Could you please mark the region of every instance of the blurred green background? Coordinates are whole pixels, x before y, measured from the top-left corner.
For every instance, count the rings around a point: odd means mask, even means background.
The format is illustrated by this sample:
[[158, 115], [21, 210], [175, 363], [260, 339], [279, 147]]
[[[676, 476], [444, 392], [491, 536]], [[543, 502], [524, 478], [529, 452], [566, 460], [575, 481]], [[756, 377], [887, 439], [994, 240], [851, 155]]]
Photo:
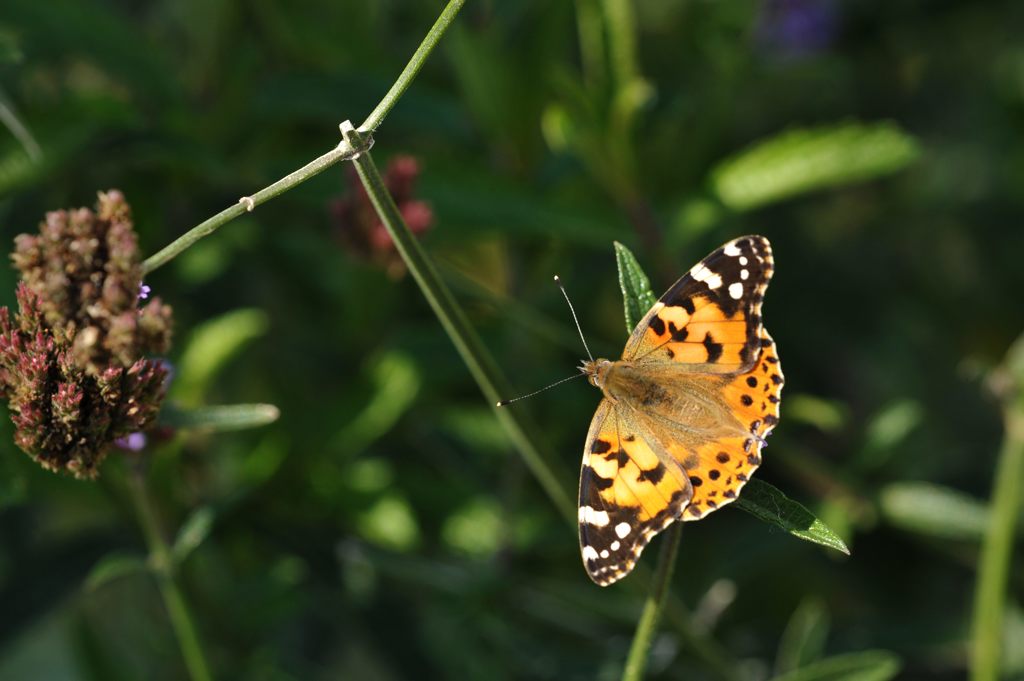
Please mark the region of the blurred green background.
[[[375, 159], [413, 158], [422, 242], [518, 393], [571, 373], [583, 351], [551, 274], [563, 276], [595, 354], [617, 357], [625, 338], [612, 241], [630, 245], [659, 292], [711, 249], [740, 233], [764, 233], [774, 244], [777, 270], [764, 310], [787, 376], [781, 419], [758, 475], [809, 507], [847, 539], [851, 558], [797, 540], [732, 508], [685, 527], [673, 590], [692, 613], [689, 626], [718, 643], [692, 645], [668, 622], [652, 648], [651, 679], [727, 679], [706, 657], [716, 644], [735, 678], [764, 679], [832, 655], [880, 650], [860, 660], [883, 679], [899, 658], [904, 679], [965, 678], [976, 568], [1003, 426], [985, 379], [1024, 327], [1024, 31], [1024, 5], [1018, 2], [595, 0], [470, 0], [416, 81], [376, 134]], [[352, 218], [355, 186], [349, 168], [338, 166], [222, 228], [146, 280], [176, 311], [173, 400], [183, 406], [267, 401], [282, 410], [275, 425], [239, 433], [182, 435], [146, 456], [153, 497], [169, 537], [185, 529], [179, 574], [216, 676], [225, 679], [617, 679], [641, 605], [643, 575], [606, 590], [589, 583], [574, 534], [522, 463], [413, 281], [384, 243], [366, 247], [369, 221]], [[341, 120], [361, 121], [383, 96], [440, 11], [439, 2], [4, 0], [0, 11], [0, 226], [4, 240], [34, 229], [47, 210], [94, 204], [96, 191], [120, 187], [132, 204], [144, 254], [151, 254], [197, 223], [334, 147]], [[137, 568], [146, 547], [124, 492], [125, 460], [112, 456], [97, 484], [46, 474], [15, 448], [5, 415], [0, 450], [0, 679], [181, 679], [187, 675], [152, 576]], [[574, 489], [582, 442], [599, 394], [578, 382], [515, 406], [533, 417], [536, 440], [555, 463], [564, 488]], [[1024, 574], [1018, 540], [1004, 635], [1005, 678], [1024, 678]], [[13, 303], [14, 270], [0, 267], [0, 302]]]

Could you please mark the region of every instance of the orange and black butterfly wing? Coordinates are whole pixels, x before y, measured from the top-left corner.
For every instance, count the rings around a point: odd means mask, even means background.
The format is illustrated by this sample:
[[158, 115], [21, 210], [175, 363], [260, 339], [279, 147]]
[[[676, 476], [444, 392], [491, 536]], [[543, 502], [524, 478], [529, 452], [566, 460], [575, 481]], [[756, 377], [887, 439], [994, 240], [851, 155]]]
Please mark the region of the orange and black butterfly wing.
[[602, 586], [610, 584], [630, 572], [643, 549], [653, 536], [681, 517], [691, 494], [689, 482], [682, 469], [671, 461], [665, 462], [657, 455], [628, 411], [617, 407], [606, 399], [601, 402], [593, 419], [585, 447], [581, 472], [579, 498], [579, 526], [581, 551], [585, 567], [592, 580]]
[[735, 499], [761, 461], [761, 450], [778, 420], [783, 378], [777, 350], [762, 321], [761, 306], [775, 266], [769, 241], [763, 236], [750, 235], [732, 240], [707, 256], [671, 287], [638, 325], [628, 342], [623, 358], [648, 365], [652, 376], [672, 374], [679, 376], [678, 371], [659, 371], [658, 366], [685, 364], [691, 385], [700, 385], [721, 408], [721, 423], [730, 425], [717, 436], [696, 444], [668, 438], [660, 446], [685, 469], [694, 493], [683, 517], [687, 520], [698, 519]]
[[750, 235], [735, 239], [712, 252], [675, 283], [659, 300], [638, 324], [627, 342], [622, 359], [636, 361], [665, 361], [692, 365], [693, 370], [702, 373], [741, 373], [749, 370], [760, 353], [761, 304], [774, 267], [770, 244], [764, 236]]

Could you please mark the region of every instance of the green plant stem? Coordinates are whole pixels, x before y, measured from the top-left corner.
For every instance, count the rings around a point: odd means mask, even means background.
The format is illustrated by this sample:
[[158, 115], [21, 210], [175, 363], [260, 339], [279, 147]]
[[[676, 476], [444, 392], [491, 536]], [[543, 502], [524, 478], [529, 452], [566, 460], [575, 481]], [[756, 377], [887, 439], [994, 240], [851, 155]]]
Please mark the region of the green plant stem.
[[[371, 135], [364, 135], [360, 139], [364, 147], [353, 148], [345, 138], [337, 147], [274, 183], [250, 196], [241, 198], [238, 203], [220, 212], [196, 226], [143, 262], [143, 273], [147, 274], [164, 265], [203, 238], [211, 234], [225, 224], [342, 161], [351, 159], [368, 150], [374, 141]], [[377, 128], [409, 86], [463, 5], [465, 0], [450, 0], [389, 91], [366, 119], [360, 129], [371, 132]]]
[[[142, 273], [147, 274], [164, 265], [203, 238], [211, 234], [225, 224], [323, 171], [339, 162], [350, 159], [366, 149], [352, 149], [345, 140], [334, 149], [270, 185], [248, 197], [243, 197], [239, 202], [204, 221], [144, 261]], [[372, 144], [372, 138], [367, 138], [365, 144]]]
[[1005, 435], [996, 469], [989, 524], [983, 543], [976, 585], [973, 624], [973, 643], [971, 680], [976, 681], [995, 681], [999, 678], [1007, 586], [1012, 558], [1015, 527], [1024, 491], [1024, 399], [1019, 397], [1004, 406]]
[[597, 0], [575, 0], [578, 38], [580, 45], [581, 64], [584, 78], [589, 87], [599, 90], [604, 87], [606, 78], [604, 26], [601, 10]]
[[146, 487], [142, 471], [135, 469], [128, 472], [129, 489], [134, 507], [149, 550], [149, 562], [167, 611], [191, 680], [196, 681], [210, 681], [212, 677], [187, 603], [177, 583], [171, 558], [170, 549], [162, 533]]
[[612, 71], [614, 75], [617, 89], [625, 87], [631, 83], [637, 76], [635, 25], [631, 0], [604, 0], [604, 9]]
[[650, 648], [668, 596], [670, 592], [670, 584], [681, 539], [682, 523], [676, 522], [666, 532], [659, 550], [658, 563], [651, 584], [650, 592], [645, 602], [627, 658], [622, 678], [623, 681], [640, 681], [643, 677]]
[[449, 1], [400, 75], [388, 92], [363, 123], [359, 130], [372, 132], [376, 130], [387, 115], [410, 85], [434, 48], [460, 10], [465, 0], [449, 0]]
[[[449, 290], [437, 273], [436, 269], [403, 220], [398, 209], [386, 188], [370, 153], [365, 153], [353, 160], [358, 174], [379, 216], [422, 292], [486, 398], [493, 405], [509, 394], [506, 381], [485, 349]], [[556, 473], [553, 466], [541, 453], [527, 434], [521, 411], [495, 407], [497, 417], [526, 463], [558, 510], [569, 519], [576, 519], [575, 505], [561, 481], [566, 478]], [[353, 138], [362, 135], [349, 127], [346, 134]]]

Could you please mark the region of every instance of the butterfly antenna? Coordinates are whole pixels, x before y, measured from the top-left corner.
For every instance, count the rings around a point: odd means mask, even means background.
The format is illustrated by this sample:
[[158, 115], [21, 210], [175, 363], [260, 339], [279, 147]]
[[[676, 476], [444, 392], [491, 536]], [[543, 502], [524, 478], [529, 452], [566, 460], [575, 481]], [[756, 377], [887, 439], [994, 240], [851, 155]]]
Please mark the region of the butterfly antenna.
[[557, 381], [545, 387], [525, 395], [510, 399], [498, 401], [496, 406], [501, 407], [506, 406], [514, 402], [531, 397], [561, 384], [585, 375], [582, 373], [578, 373]]
[[583, 345], [592, 363], [594, 360], [593, 356], [591, 353], [587, 344], [573, 306], [564, 286], [561, 281], [559, 276], [555, 274], [554, 280], [559, 287], [569, 307]]

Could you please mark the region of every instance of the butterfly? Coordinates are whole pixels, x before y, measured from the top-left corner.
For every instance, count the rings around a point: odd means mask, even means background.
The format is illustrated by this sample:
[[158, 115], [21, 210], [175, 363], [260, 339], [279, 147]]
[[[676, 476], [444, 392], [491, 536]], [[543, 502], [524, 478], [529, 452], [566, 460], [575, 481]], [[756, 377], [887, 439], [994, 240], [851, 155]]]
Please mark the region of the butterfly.
[[778, 422], [783, 377], [775, 344], [762, 324], [762, 300], [773, 271], [772, 249], [766, 237], [751, 235], [734, 239], [712, 252], [677, 281], [641, 319], [627, 341], [620, 360], [585, 360], [580, 370], [604, 393], [590, 426], [584, 450], [579, 489], [579, 533], [583, 564], [593, 581], [604, 587], [629, 574], [649, 540], [676, 520], [696, 520], [733, 501], [760, 463], [765, 440]]

